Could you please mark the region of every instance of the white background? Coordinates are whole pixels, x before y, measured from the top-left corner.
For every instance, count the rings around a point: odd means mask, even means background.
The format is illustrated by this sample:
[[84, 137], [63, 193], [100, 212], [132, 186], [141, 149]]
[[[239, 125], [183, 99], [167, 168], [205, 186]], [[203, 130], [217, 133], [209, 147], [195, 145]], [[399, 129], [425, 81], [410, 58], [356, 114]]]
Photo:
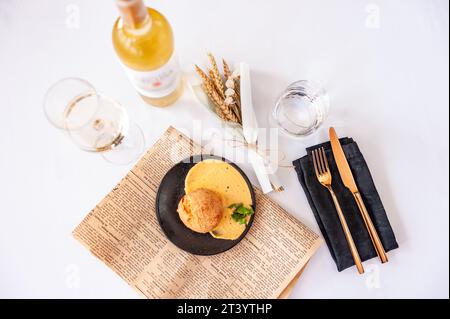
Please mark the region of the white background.
[[[305, 140], [280, 139], [281, 148], [289, 161], [305, 155], [305, 147], [326, 140], [326, 127], [333, 124], [341, 136], [347, 135], [356, 138], [367, 160], [401, 248], [389, 253], [390, 263], [381, 266], [376, 259], [365, 263], [367, 274], [359, 277], [354, 268], [338, 273], [325, 245], [314, 256], [291, 296], [298, 298], [346, 298], [449, 297], [449, 147], [448, 1], [326, 0], [315, 1], [155, 0], [148, 3], [164, 13], [174, 28], [177, 48], [183, 68], [188, 69], [193, 62], [205, 63], [205, 52], [210, 51], [231, 61], [247, 61], [252, 67], [254, 100], [261, 126], [267, 126], [267, 114], [280, 91], [290, 82], [301, 79], [322, 80], [331, 95], [331, 114], [321, 131]], [[193, 119], [201, 119], [204, 127], [219, 126], [218, 122], [196, 101], [188, 89], [176, 104], [166, 109], [153, 108], [143, 103], [132, 88], [117, 61], [111, 43], [111, 29], [118, 12], [111, 0], [18, 1], [1, 0], [0, 8], [0, 297], [121, 298], [137, 298], [137, 294], [122, 280], [71, 237], [71, 231], [131, 168], [108, 164], [99, 155], [84, 153], [47, 122], [42, 111], [42, 99], [47, 88], [58, 79], [68, 76], [80, 76], [90, 81], [100, 90], [125, 105], [131, 116], [144, 130], [149, 148], [170, 124], [190, 134]], [[318, 228], [293, 169], [284, 168], [278, 173], [287, 191], [271, 196], [291, 213], [318, 233]], [[253, 173], [245, 163], [242, 167], [256, 183]]]

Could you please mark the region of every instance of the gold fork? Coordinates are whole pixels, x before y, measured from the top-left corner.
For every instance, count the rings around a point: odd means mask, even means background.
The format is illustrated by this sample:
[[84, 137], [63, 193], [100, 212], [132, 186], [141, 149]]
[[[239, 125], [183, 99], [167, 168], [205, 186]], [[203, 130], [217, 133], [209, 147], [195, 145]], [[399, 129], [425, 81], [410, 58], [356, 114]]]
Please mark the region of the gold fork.
[[318, 180], [323, 186], [327, 188], [331, 195], [338, 214], [339, 219], [351, 253], [354, 261], [359, 273], [360, 274], [364, 273], [364, 269], [362, 265], [360, 257], [344, 216], [337, 198], [331, 186], [332, 178], [325, 152], [323, 146], [319, 149], [312, 150], [313, 161], [315, 172]]

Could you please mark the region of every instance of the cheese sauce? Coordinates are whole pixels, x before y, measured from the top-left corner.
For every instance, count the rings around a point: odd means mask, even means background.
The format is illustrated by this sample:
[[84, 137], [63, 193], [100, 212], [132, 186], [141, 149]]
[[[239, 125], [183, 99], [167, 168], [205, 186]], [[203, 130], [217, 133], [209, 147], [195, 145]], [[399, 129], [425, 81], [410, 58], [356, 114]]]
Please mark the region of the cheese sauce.
[[245, 180], [236, 168], [229, 164], [220, 160], [210, 159], [199, 162], [191, 168], [186, 177], [185, 182], [185, 192], [188, 193], [199, 188], [205, 188], [214, 191], [221, 197], [224, 208], [224, 215], [218, 226], [214, 230], [210, 232], [213, 237], [223, 239], [235, 240], [244, 232], [246, 225], [237, 223], [231, 216], [234, 210], [227, 207], [232, 204], [241, 203], [246, 207], [250, 207], [252, 203], [251, 193]]

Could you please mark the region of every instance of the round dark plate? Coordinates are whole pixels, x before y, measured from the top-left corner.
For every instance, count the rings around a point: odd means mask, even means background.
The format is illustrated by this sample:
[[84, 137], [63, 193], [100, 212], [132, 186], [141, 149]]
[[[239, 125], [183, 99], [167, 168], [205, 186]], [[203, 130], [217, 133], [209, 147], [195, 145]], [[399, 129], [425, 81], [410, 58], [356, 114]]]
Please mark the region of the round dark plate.
[[248, 185], [252, 198], [252, 207], [255, 212], [255, 193], [249, 180], [242, 170], [235, 164], [223, 158], [212, 155], [195, 155], [177, 164], [168, 171], [162, 180], [157, 193], [156, 200], [156, 213], [158, 221], [166, 237], [174, 244], [181, 249], [193, 254], [200, 255], [212, 255], [221, 253], [233, 247], [243, 239], [252, 225], [255, 213], [252, 215], [242, 235], [237, 240], [227, 240], [213, 238], [209, 233], [203, 234], [192, 231], [183, 224], [179, 217], [177, 210], [178, 204], [180, 200], [185, 194], [184, 188], [185, 184], [185, 178], [189, 170], [197, 163], [206, 159], [218, 159], [228, 163], [238, 170]]

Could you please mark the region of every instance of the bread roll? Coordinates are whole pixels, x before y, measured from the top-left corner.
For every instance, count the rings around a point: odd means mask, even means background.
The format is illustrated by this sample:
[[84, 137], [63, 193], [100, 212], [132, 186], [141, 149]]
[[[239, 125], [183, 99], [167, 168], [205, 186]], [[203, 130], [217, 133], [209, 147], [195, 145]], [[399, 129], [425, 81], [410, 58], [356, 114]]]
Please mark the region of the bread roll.
[[187, 194], [180, 200], [177, 211], [179, 214], [181, 220], [185, 226], [194, 231], [200, 233], [206, 233], [214, 229], [218, 225], [222, 218], [223, 214], [223, 204], [221, 198], [213, 191], [203, 188], [199, 188]]

